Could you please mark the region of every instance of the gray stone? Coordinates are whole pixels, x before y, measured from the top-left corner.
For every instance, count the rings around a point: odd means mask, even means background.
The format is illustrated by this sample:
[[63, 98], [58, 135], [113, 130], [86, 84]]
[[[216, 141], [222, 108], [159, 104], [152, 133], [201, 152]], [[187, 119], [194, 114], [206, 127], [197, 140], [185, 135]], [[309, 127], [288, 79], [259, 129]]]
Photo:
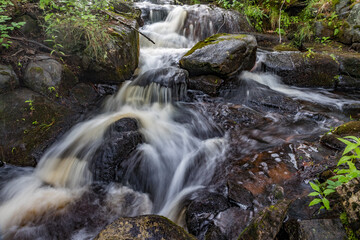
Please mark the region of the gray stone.
[[148, 239], [159, 240], [163, 239], [184, 240], [195, 240], [196, 238], [189, 234], [182, 228], [178, 226], [166, 218], [161, 216], [151, 215], [144, 215], [146, 216], [132, 217], [134, 218], [124, 217], [120, 218], [115, 221], [104, 228], [98, 235], [95, 239], [98, 240], [112, 240], [116, 239], [120, 240], [133, 239]]
[[17, 76], [13, 70], [11, 66], [1, 65], [0, 66], [0, 94], [13, 89], [19, 86], [19, 81]]
[[240, 72], [243, 70], [250, 70], [255, 65], [257, 44], [255, 37], [250, 35], [230, 34], [217, 34], [198, 43], [188, 52], [184, 55], [180, 61], [180, 66], [185, 69], [188, 70], [191, 76], [202, 75], [212, 75], [225, 76]]
[[48, 88], [55, 88], [57, 92], [63, 88], [67, 88], [78, 83], [75, 77], [69, 70], [56, 60], [49, 56], [43, 55], [38, 55], [28, 64], [25, 70], [24, 79], [24, 85], [36, 92], [46, 96], [50, 96], [52, 91]]
[[204, 75], [200, 76], [196, 76], [189, 79], [189, 89], [199, 90], [211, 96], [216, 96], [218, 95], [218, 91], [221, 85], [224, 81], [224, 80], [219, 77], [212, 75]]
[[309, 240], [337, 240], [344, 239], [346, 238], [346, 234], [340, 221], [340, 219], [314, 219], [310, 220], [303, 220], [299, 222], [299, 238], [296, 239]]

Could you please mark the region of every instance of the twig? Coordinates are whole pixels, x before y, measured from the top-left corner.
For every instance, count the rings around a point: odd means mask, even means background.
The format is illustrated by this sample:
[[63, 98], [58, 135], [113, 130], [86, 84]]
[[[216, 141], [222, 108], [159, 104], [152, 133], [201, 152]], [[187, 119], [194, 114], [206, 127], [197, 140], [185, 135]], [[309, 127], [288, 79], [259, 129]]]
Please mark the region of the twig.
[[48, 47], [45, 45], [36, 41], [27, 39], [25, 38], [13, 37], [9, 37], [9, 39], [19, 41], [27, 42], [40, 46], [40, 47], [45, 49], [51, 52], [55, 52], [58, 55], [63, 57], [67, 57], [70, 55], [64, 55], [59, 53], [55, 50], [49, 47]]
[[155, 42], [147, 36], [141, 32], [139, 30], [124, 22], [116, 16], [114, 16], [111, 12], [104, 10], [101, 11], [105, 13], [122, 24], [134, 30], [143, 36], [152, 43], [155, 44]]
[[23, 49], [21, 49], [15, 53], [11, 55], [13, 57], [20, 53], [21, 52], [25, 50]]

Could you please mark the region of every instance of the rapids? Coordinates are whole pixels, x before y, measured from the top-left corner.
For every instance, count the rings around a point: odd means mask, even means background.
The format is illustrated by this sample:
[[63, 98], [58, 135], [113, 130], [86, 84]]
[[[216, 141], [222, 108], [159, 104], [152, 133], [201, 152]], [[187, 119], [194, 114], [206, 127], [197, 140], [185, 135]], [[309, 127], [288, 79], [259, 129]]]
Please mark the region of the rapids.
[[[255, 73], [245, 72], [238, 76], [238, 84], [231, 90], [224, 90], [220, 97], [214, 100], [197, 91], [188, 91], [186, 84], [180, 82], [175, 92], [163, 81], [171, 75], [149, 74], [149, 71], [166, 68], [172, 73], [177, 66], [179, 60], [196, 42], [220, 31], [226, 22], [216, 25], [206, 15], [207, 7], [202, 5], [196, 7], [188, 6], [160, 5], [147, 2], [137, 2], [137, 6], [142, 9], [147, 23], [141, 30], [156, 42], [155, 46], [142, 37], [139, 68], [134, 79], [123, 84], [117, 93], [106, 100], [98, 113], [89, 119], [75, 126], [46, 152], [35, 169], [6, 166], [0, 169], [0, 230], [3, 239], [92, 239], [106, 225], [121, 216], [134, 216], [151, 213], [163, 215], [185, 227], [185, 220], [182, 212], [185, 200], [191, 198], [192, 194], [201, 189], [211, 189], [212, 180], [221, 166], [232, 151], [230, 147], [233, 136], [215, 120], [216, 115], [225, 114], [228, 106], [242, 104], [252, 111], [260, 110], [249, 104], [265, 94], [281, 96], [291, 99], [297, 104], [308, 102], [308, 108], [295, 107], [295, 114], [289, 113], [290, 123], [283, 124], [281, 114], [273, 111], [263, 112], [265, 118], [274, 122], [261, 129], [240, 130], [239, 152], [244, 156], [251, 152], [262, 150], [283, 142], [288, 138], [300, 139], [324, 133], [330, 126], [339, 124], [346, 119], [340, 113], [343, 106], [359, 100], [345, 98], [321, 89], [307, 90], [286, 86], [275, 76], [268, 73]], [[122, 169], [117, 172], [118, 181], [106, 182], [93, 181], [92, 161], [96, 152], [100, 147], [112, 125], [125, 118], [132, 118], [137, 120], [143, 141], [131, 154], [130, 158], [121, 163]], [[311, 120], [311, 129], [295, 124], [303, 120], [309, 121], [315, 110], [326, 112], [335, 109], [338, 114], [325, 116], [319, 120]], [[266, 136], [266, 141], [260, 143], [255, 140], [254, 135]], [[188, 18], [189, 14], [197, 15], [193, 13], [198, 13], [198, 19]], [[203, 101], [216, 107], [210, 110]], [[151, 77], [144, 82], [144, 76]], [[257, 59], [261, 63], [261, 53]]]

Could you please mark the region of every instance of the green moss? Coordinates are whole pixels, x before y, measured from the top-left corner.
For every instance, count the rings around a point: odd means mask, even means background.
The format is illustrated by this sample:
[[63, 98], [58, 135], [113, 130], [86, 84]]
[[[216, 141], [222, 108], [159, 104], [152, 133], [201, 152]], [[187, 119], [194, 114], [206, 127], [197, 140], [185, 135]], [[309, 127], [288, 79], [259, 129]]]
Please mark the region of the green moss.
[[289, 44], [280, 44], [276, 46], [273, 49], [276, 51], [298, 51], [298, 49], [293, 46]]
[[11, 74], [5, 71], [1, 71], [0, 74], [1, 75], [11, 76], [9, 75]]
[[[221, 34], [216, 34], [206, 39], [195, 44], [195, 46], [188, 51], [185, 55], [186, 56], [190, 55], [197, 50], [209, 45], [216, 44], [222, 41], [224, 41], [234, 39], [242, 39], [247, 36], [242, 34], [233, 35], [224, 33], [219, 33]], [[228, 36], [230, 37], [227, 37]]]
[[44, 70], [40, 67], [32, 67], [30, 71], [33, 72], [40, 74], [43, 74]]
[[352, 135], [350, 134], [360, 135], [360, 121], [353, 121], [346, 123], [336, 128], [331, 132], [338, 135]]

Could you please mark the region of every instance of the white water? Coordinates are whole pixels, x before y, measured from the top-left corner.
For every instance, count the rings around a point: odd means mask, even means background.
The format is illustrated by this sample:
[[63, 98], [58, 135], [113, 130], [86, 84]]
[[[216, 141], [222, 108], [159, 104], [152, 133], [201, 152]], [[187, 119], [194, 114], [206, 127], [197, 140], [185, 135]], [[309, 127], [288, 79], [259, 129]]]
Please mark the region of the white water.
[[[128, 168], [124, 177], [147, 179], [141, 183], [145, 193], [137, 192], [135, 196], [136, 201], [130, 206], [122, 204], [127, 194], [134, 193], [131, 185], [108, 188], [106, 201], [110, 208], [113, 216], [133, 216], [149, 213], [157, 213], [171, 218], [179, 223], [183, 221], [179, 216], [181, 211], [181, 200], [195, 190], [203, 187], [210, 181], [218, 162], [223, 160], [227, 147], [227, 142], [225, 138], [200, 138], [194, 135], [195, 131], [212, 131], [212, 123], [204, 117], [193, 111], [187, 110], [189, 123], [179, 123], [175, 119], [179, 114], [179, 106], [174, 105], [170, 90], [155, 83], [142, 87], [126, 82], [114, 96], [105, 103], [103, 113], [73, 127], [70, 132], [44, 154], [34, 172], [15, 179], [8, 183], [0, 194], [3, 201], [0, 206], [0, 227], [1, 233], [5, 239], [17, 238], [24, 235], [28, 237], [38, 234], [37, 222], [41, 222], [53, 215], [70, 214], [66, 212], [67, 206], [74, 201], [80, 201], [82, 194], [88, 191], [92, 181], [92, 175], [89, 169], [92, 158], [104, 139], [105, 133], [111, 124], [123, 118], [131, 117], [138, 120], [140, 127], [140, 132], [146, 141], [138, 147], [135, 155], [130, 159]], [[151, 69], [172, 65], [194, 42], [178, 34], [186, 19], [186, 12], [182, 7], [173, 9], [165, 22], [156, 23], [143, 29], [156, 41], [156, 45], [151, 45], [141, 40], [142, 47], [139, 74]], [[92, 236], [94, 230], [83, 229], [72, 234], [72, 239], [83, 239]], [[168, 58], [163, 58], [170, 53], [174, 57]], [[136, 164], [139, 172], [133, 171]]]

